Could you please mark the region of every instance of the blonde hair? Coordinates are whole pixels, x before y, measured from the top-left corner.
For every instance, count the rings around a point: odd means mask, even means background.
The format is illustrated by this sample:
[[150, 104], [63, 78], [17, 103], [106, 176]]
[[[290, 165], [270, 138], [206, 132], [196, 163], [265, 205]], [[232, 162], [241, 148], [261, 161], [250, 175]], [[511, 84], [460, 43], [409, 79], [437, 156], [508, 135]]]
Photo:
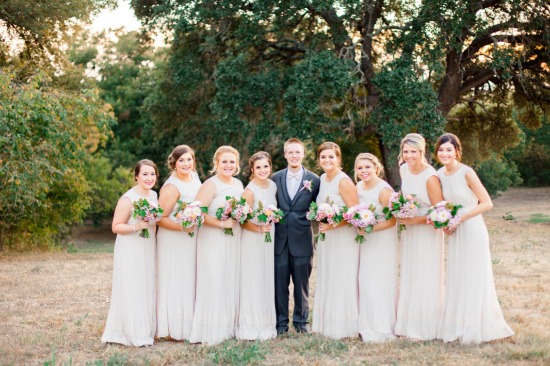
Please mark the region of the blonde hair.
[[252, 178], [254, 175], [254, 163], [259, 160], [265, 159], [267, 160], [270, 167], [272, 167], [272, 163], [270, 154], [264, 151], [259, 151], [252, 155], [248, 161], [249, 166]]
[[404, 164], [403, 155], [403, 149], [404, 145], [408, 145], [413, 147], [415, 149], [420, 151], [422, 158], [423, 163], [428, 163], [426, 157], [426, 142], [423, 136], [417, 133], [409, 133], [401, 140], [400, 147], [400, 152], [398, 156], [399, 165]]
[[175, 165], [179, 158], [185, 154], [188, 153], [192, 156], [193, 160], [193, 170], [196, 171], [196, 164], [194, 150], [187, 145], [177, 145], [173, 150], [168, 157], [167, 162], [168, 167], [171, 171], [175, 170]]
[[357, 170], [357, 166], [359, 161], [362, 160], [369, 160], [375, 167], [377, 176], [381, 178], [384, 176], [384, 168], [379, 159], [374, 155], [370, 153], [361, 153], [356, 157], [354, 167], [354, 176], [355, 182], [359, 182], [360, 180], [358, 177]]
[[341, 169], [342, 161], [342, 157], [341, 150], [338, 144], [328, 141], [327, 142], [324, 142], [318, 147], [317, 156], [318, 161], [320, 159], [320, 155], [323, 151], [331, 149], [335, 151], [335, 154], [338, 160], [338, 168]]
[[213, 167], [210, 171], [210, 173], [215, 174], [217, 173], [217, 165], [222, 154], [226, 153], [230, 153], [235, 155], [236, 159], [236, 163], [237, 167], [236, 172], [232, 175], [234, 176], [238, 175], [240, 171], [240, 155], [238, 151], [234, 148], [230, 146], [224, 145], [225, 146], [220, 146], [216, 151], [213, 157]]

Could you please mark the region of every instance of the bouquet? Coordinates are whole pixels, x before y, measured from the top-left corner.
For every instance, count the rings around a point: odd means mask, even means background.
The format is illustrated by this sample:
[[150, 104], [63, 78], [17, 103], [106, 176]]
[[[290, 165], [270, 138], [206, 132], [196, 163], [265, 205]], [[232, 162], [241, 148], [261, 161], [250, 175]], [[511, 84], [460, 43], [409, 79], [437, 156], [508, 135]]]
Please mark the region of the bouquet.
[[[364, 229], [366, 233], [372, 232], [374, 226], [378, 221], [378, 217], [375, 211], [374, 205], [361, 204], [357, 204], [347, 209], [347, 211], [343, 213], [343, 218], [350, 224], [356, 228], [360, 229]], [[359, 244], [363, 244], [366, 240], [363, 235], [357, 234], [355, 238], [355, 242]]]
[[[145, 198], [141, 198], [133, 202], [133, 211], [132, 215], [134, 219], [140, 218], [142, 220], [146, 222], [155, 222], [160, 220], [164, 211], [163, 209], [159, 207], [156, 203], [150, 201]], [[142, 230], [139, 236], [145, 238], [149, 238], [150, 236], [148, 228]]]
[[[205, 219], [205, 215], [208, 211], [208, 207], [202, 205], [200, 201], [189, 202], [184, 202], [178, 199], [177, 203], [177, 207], [175, 215], [176, 221], [181, 224], [182, 228], [185, 229], [195, 226], [199, 227], [203, 224]], [[194, 235], [194, 231], [187, 234], [191, 237], [195, 236]]]
[[[273, 204], [265, 206], [263, 204], [260, 200], [257, 209], [252, 213], [253, 218], [253, 222], [261, 226], [264, 225], [269, 225], [280, 222], [283, 220], [284, 213]], [[264, 238], [265, 243], [272, 242], [271, 233], [266, 231]]]
[[[336, 205], [332, 203], [322, 203], [318, 204], [315, 202], [311, 202], [309, 211], [308, 211], [306, 216], [308, 220], [321, 222], [326, 223], [333, 225], [337, 225], [343, 220], [342, 209]], [[324, 233], [319, 233], [319, 241], [324, 241], [326, 237]]]
[[[410, 194], [405, 196], [401, 191], [397, 192], [394, 192], [390, 197], [389, 203], [387, 207], [384, 207], [383, 211], [385, 215], [386, 220], [389, 220], [393, 217], [402, 219], [403, 218], [410, 218], [415, 217], [420, 207], [420, 204], [415, 194]], [[406, 226], [400, 223], [399, 230], [401, 231], [406, 230]]]
[[447, 228], [454, 231], [460, 222], [460, 216], [459, 209], [463, 207], [462, 205], [458, 205], [448, 201], [442, 201], [433, 206], [428, 209], [428, 218], [427, 220], [428, 224], [433, 224], [435, 228]]
[[[248, 220], [252, 218], [252, 211], [250, 207], [244, 198], [237, 199], [236, 197], [226, 196], [226, 202], [223, 207], [218, 208], [216, 212], [216, 217], [220, 220], [226, 220], [230, 218], [237, 220], [240, 224], [244, 224]], [[223, 233], [234, 236], [232, 228], [225, 228]]]

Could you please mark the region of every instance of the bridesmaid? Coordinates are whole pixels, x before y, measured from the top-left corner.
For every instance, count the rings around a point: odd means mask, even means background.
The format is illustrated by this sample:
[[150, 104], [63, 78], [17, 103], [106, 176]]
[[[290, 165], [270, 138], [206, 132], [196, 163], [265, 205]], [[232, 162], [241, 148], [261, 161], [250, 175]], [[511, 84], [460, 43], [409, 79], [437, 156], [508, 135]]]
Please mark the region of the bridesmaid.
[[184, 202], [190, 202], [194, 200], [201, 183], [195, 168], [195, 159], [194, 152], [188, 145], [178, 145], [168, 157], [168, 166], [172, 173], [163, 186], [160, 192], [159, 204], [164, 211], [163, 217], [159, 222], [159, 228], [157, 236], [158, 283], [157, 320], [157, 337], [169, 337], [175, 340], [189, 339], [192, 324], [195, 296], [196, 248], [196, 240], [197, 236], [191, 237], [187, 234], [197, 231], [194, 227], [183, 230], [180, 224], [176, 222], [175, 216], [178, 199]]
[[432, 340], [436, 338], [443, 304], [444, 292], [444, 257], [443, 232], [427, 225], [427, 208], [443, 200], [440, 183], [434, 168], [427, 163], [425, 155], [425, 140], [420, 134], [412, 133], [407, 135], [401, 140], [399, 162], [404, 163], [400, 168], [402, 183], [401, 189], [404, 194], [415, 194], [421, 205], [418, 215], [414, 218], [400, 219], [399, 222], [406, 225], [406, 230], [401, 233], [401, 264], [400, 289], [395, 334], [418, 340]]
[[[236, 331], [237, 339], [254, 340], [266, 340], [276, 337], [276, 320], [274, 292], [274, 244], [265, 242], [264, 237], [266, 232], [271, 232], [271, 237], [275, 239], [274, 226], [260, 226], [249, 221], [243, 225], [241, 257], [239, 315]], [[270, 155], [266, 152], [261, 151], [254, 154], [249, 160], [249, 165], [253, 178], [244, 191], [243, 196], [251, 208], [257, 209], [260, 201], [264, 206], [277, 204], [276, 197], [277, 186], [270, 178], [272, 168]]]
[[[202, 343], [210, 345], [218, 344], [235, 335], [235, 327], [238, 314], [240, 251], [241, 228], [234, 219], [218, 220], [215, 215], [218, 208], [224, 206], [227, 195], [240, 199], [243, 192], [243, 186], [240, 180], [234, 177], [239, 173], [239, 152], [231, 146], [220, 146], [212, 157], [214, 166], [212, 172], [216, 174], [204, 182], [197, 194], [196, 200], [200, 201], [209, 208], [205, 221], [198, 234], [197, 249], [197, 274], [195, 307], [191, 335], [189, 341], [193, 343]], [[224, 229], [232, 228], [234, 236], [224, 234]]]
[[[155, 245], [156, 239], [155, 230], [156, 226], [154, 222], [148, 222], [132, 218], [133, 203], [143, 197], [153, 203], [157, 204], [157, 194], [152, 189], [158, 178], [158, 169], [152, 161], [145, 159], [138, 162], [134, 169], [134, 177], [137, 184], [123, 195], [119, 200], [115, 209], [112, 225], [112, 231], [117, 234], [114, 251], [113, 277], [110, 309], [104, 333], [102, 339], [102, 343], [118, 343], [130, 346], [138, 346], [153, 345], [156, 327], [155, 318]], [[149, 230], [150, 238], [143, 238], [138, 235], [144, 229]]]
[[[313, 332], [319, 332], [328, 337], [339, 339], [358, 336], [358, 287], [359, 247], [354, 241], [356, 233], [354, 228], [347, 226], [347, 222], [343, 221], [335, 227], [329, 224], [319, 223], [319, 231], [326, 234], [326, 241], [319, 241], [317, 245], [318, 250], [317, 279], [313, 316]], [[325, 142], [318, 147], [318, 161], [324, 173], [320, 178], [320, 189], [317, 199], [317, 203], [323, 203], [329, 201], [341, 207], [345, 205], [349, 207], [358, 204], [357, 191], [352, 181], [341, 169], [341, 151], [339, 146], [332, 142]]]
[[441, 136], [436, 143], [437, 160], [445, 165], [437, 172], [442, 183], [444, 199], [463, 206], [460, 224], [454, 231], [445, 230], [448, 235], [448, 246], [446, 284], [446, 299], [438, 338], [446, 342], [458, 340], [465, 344], [475, 344], [512, 336], [514, 333], [507, 324], [502, 313], [495, 289], [487, 228], [481, 214], [492, 208], [492, 203], [489, 195], [473, 169], [461, 163], [462, 147], [458, 136], [448, 133]]
[[376, 213], [379, 217], [379, 223], [373, 226], [373, 232], [365, 234], [366, 242], [360, 246], [359, 287], [359, 333], [363, 342], [383, 342], [395, 339], [394, 333], [395, 329], [398, 293], [398, 240], [395, 227], [396, 220], [392, 219], [388, 221], [384, 221], [383, 207], [388, 205], [393, 190], [387, 182], [380, 178], [383, 174], [383, 167], [378, 158], [371, 153], [363, 153], [358, 155], [355, 161], [355, 177], [360, 204], [374, 205]]

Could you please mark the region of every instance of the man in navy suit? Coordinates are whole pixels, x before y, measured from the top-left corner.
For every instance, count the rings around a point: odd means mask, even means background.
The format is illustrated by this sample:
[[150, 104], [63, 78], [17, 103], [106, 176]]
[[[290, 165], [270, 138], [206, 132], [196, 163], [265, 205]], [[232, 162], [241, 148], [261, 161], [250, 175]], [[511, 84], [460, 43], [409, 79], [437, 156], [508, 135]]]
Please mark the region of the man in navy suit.
[[289, 286], [291, 276], [294, 286], [294, 301], [293, 324], [297, 332], [305, 333], [309, 331], [308, 327], [309, 305], [308, 307], [309, 279], [312, 269], [313, 245], [313, 236], [311, 222], [305, 218], [311, 202], [316, 200], [319, 190], [319, 177], [302, 166], [305, 151], [303, 141], [293, 138], [286, 141], [284, 145], [284, 155], [288, 163], [288, 167], [273, 174], [272, 179], [276, 184], [278, 206], [284, 213], [284, 223], [277, 223], [275, 229], [275, 295], [277, 323], [277, 333], [282, 334], [288, 332], [289, 314]]

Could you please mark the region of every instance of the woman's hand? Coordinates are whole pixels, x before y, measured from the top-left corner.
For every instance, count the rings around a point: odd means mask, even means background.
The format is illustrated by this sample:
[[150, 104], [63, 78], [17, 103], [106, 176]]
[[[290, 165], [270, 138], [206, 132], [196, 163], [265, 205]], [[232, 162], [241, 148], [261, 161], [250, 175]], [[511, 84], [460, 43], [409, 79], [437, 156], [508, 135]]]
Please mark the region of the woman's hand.
[[271, 231], [272, 225], [258, 225], [259, 227], [259, 232], [262, 233], [266, 233]]
[[138, 219], [134, 225], [133, 223], [133, 228], [135, 232], [140, 231], [144, 229], [146, 229], [150, 226], [150, 222], [139, 219]]
[[236, 220], [232, 218], [229, 218], [225, 220], [220, 220], [221, 225], [220, 228], [225, 230], [226, 229], [233, 229], [236, 227], [237, 223], [237, 221]]
[[194, 226], [188, 228], [182, 229], [183, 232], [188, 233], [193, 233], [195, 231], [196, 227]]
[[414, 217], [412, 218], [400, 218], [396, 220], [398, 220], [398, 224], [403, 225], [412, 225], [416, 224], [416, 218]]
[[319, 231], [320, 233], [324, 233], [328, 231], [332, 230], [336, 228], [336, 226], [326, 223], [319, 222]]

